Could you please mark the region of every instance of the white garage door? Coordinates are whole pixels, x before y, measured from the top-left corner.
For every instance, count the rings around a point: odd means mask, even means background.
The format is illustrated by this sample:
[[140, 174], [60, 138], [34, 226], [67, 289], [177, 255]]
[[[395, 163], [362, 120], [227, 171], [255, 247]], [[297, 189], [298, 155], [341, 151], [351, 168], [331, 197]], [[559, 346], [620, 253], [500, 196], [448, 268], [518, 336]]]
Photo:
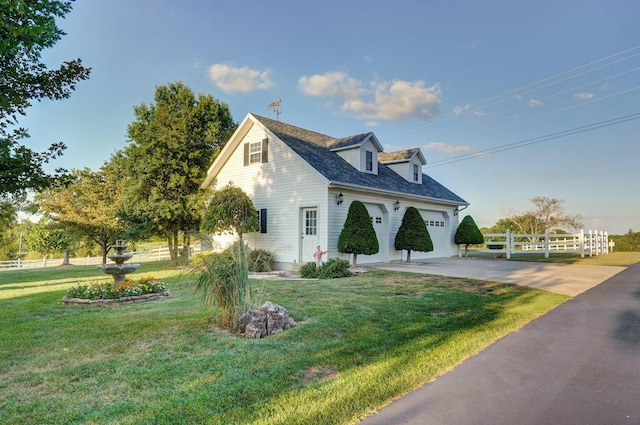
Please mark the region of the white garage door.
[[387, 215], [378, 204], [365, 204], [371, 218], [373, 226], [376, 232], [379, 246], [379, 253], [372, 255], [358, 255], [357, 262], [360, 264], [378, 262], [386, 262], [389, 242], [387, 226]]
[[447, 256], [446, 252], [448, 237], [448, 233], [445, 218], [443, 213], [438, 211], [420, 210], [420, 213], [426, 225], [433, 243], [434, 250], [430, 252], [412, 252], [412, 259], [427, 258], [435, 258]]

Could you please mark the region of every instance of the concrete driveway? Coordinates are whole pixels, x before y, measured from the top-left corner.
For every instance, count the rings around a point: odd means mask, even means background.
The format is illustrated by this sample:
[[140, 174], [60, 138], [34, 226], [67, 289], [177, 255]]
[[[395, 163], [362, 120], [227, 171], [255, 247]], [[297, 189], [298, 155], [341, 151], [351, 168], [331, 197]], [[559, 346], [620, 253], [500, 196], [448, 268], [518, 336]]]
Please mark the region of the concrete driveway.
[[442, 376], [395, 401], [375, 414], [363, 420], [362, 425], [388, 425], [399, 424], [422, 425], [535, 425], [544, 424], [597, 425], [640, 424], [640, 263], [627, 267], [607, 267], [478, 260], [439, 259], [423, 265], [377, 265], [380, 268], [467, 277], [528, 285], [572, 295], [580, 294], [516, 331], [504, 337]]
[[469, 278], [528, 286], [542, 289], [571, 296], [575, 296], [584, 292], [626, 269], [625, 267], [560, 264], [483, 259], [463, 258], [452, 257], [421, 260], [410, 263], [381, 263], [367, 264], [368, 267], [390, 270]]

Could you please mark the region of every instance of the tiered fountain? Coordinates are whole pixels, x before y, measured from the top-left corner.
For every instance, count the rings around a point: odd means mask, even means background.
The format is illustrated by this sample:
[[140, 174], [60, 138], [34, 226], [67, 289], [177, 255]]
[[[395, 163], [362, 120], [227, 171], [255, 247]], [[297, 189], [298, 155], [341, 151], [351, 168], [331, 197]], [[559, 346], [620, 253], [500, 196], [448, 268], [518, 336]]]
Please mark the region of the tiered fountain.
[[133, 257], [133, 253], [126, 253], [124, 252], [127, 247], [124, 243], [124, 240], [116, 240], [114, 247], [116, 253], [106, 256], [115, 263], [100, 264], [96, 267], [100, 269], [105, 273], [112, 275], [114, 283], [120, 283], [124, 282], [126, 274], [135, 272], [140, 265], [138, 264], [123, 264]]

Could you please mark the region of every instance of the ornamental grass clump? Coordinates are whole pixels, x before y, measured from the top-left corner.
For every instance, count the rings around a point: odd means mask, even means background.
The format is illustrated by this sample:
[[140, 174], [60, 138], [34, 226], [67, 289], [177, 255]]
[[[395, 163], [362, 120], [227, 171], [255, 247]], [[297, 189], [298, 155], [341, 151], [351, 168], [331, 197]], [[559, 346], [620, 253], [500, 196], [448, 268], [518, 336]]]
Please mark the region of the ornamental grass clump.
[[105, 299], [115, 299], [157, 293], [161, 293], [167, 290], [168, 286], [163, 282], [150, 276], [141, 278], [135, 282], [128, 278], [123, 282], [116, 283], [112, 282], [97, 283], [88, 285], [77, 285], [67, 290], [66, 298], [73, 298], [94, 300]]
[[194, 267], [192, 273], [195, 278], [197, 292], [201, 292], [203, 304], [208, 307], [220, 309], [220, 316], [216, 318], [221, 327], [234, 331], [238, 330], [239, 318], [250, 307], [251, 291], [248, 274], [246, 247], [242, 240], [238, 240], [224, 251], [201, 257], [198, 262], [193, 263]]

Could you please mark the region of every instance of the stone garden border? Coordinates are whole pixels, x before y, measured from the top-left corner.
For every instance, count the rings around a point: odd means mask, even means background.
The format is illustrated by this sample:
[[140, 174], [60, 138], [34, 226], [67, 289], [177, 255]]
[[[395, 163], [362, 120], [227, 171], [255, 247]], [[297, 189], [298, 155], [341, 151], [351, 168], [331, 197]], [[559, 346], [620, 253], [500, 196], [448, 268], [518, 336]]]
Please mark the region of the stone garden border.
[[65, 296], [62, 300], [62, 303], [68, 305], [82, 305], [97, 306], [108, 305], [125, 304], [138, 303], [155, 300], [163, 298], [167, 298], [172, 296], [170, 290], [166, 290], [159, 293], [146, 294], [142, 295], [118, 298], [114, 299], [96, 299], [98, 300], [75, 298], [69, 298]]

